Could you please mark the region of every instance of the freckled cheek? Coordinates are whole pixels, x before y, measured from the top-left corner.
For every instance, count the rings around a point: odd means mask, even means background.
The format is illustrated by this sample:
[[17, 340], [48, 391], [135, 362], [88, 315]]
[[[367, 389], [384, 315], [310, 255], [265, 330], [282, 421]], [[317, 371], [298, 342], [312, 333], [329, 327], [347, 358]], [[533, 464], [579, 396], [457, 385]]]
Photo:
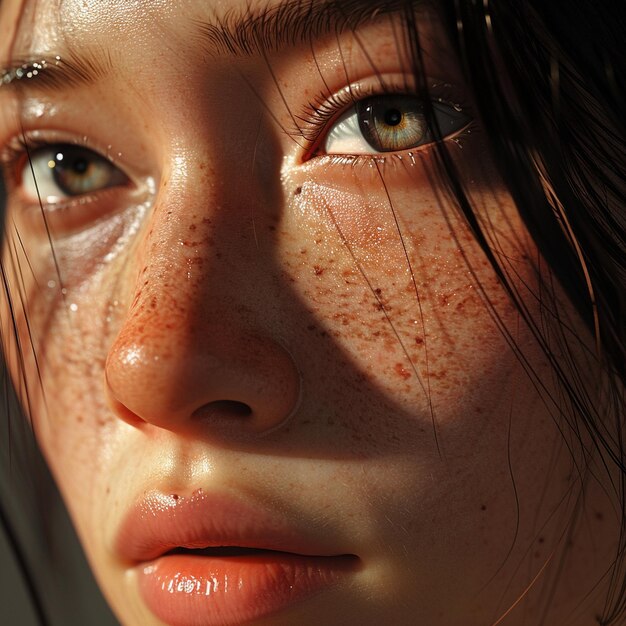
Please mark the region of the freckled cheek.
[[[516, 313], [490, 265], [463, 221], [452, 208], [441, 204], [427, 181], [403, 176], [390, 177], [387, 190], [373, 179], [366, 189], [361, 176], [342, 187], [303, 182], [288, 214], [296, 216], [299, 222], [298, 250], [285, 248], [283, 255], [292, 279], [307, 305], [342, 349], [348, 353], [356, 365], [367, 372], [371, 383], [422, 408], [426, 406], [429, 397], [453, 416], [487, 408], [484, 399], [487, 388], [497, 389], [499, 380], [506, 380], [516, 362], [480, 294], [483, 289], [507, 327], [515, 327]], [[498, 214], [498, 204], [481, 206], [499, 216], [493, 225], [497, 231], [500, 221], [511, 229], [511, 215]], [[523, 276], [529, 268], [519, 268]]]

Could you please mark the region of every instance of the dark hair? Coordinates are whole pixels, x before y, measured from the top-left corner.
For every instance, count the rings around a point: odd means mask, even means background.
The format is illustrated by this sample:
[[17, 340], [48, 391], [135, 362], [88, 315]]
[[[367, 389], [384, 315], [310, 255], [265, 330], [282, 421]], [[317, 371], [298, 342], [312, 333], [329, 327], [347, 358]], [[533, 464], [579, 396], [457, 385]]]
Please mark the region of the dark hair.
[[[597, 343], [590, 351], [584, 338], [577, 338], [559, 314], [558, 304], [550, 299], [551, 285], [545, 284], [545, 293], [536, 295], [542, 306], [542, 320], [534, 319], [506, 270], [494, 256], [443, 141], [437, 147], [438, 173], [500, 279], [552, 365], [566, 401], [554, 401], [554, 419], [579, 437], [589, 436], [596, 447], [584, 456], [598, 455], [610, 474], [618, 470], [620, 480], [612, 485], [620, 507], [622, 531], [611, 573], [611, 586], [599, 624], [615, 624], [626, 615], [626, 465], [623, 439], [625, 359], [626, 203], [624, 109], [624, 71], [623, 34], [626, 30], [623, 3], [618, 0], [605, 0], [600, 8], [592, 2], [552, 0], [443, 0], [442, 9], [448, 32], [459, 55], [498, 168], [528, 229], [556, 278]], [[407, 0], [405, 14], [416, 69], [420, 67], [420, 48], [413, 9], [415, 3]], [[588, 364], [605, 375], [603, 394], [589, 388], [584, 375]], [[569, 347], [577, 342], [586, 359], [584, 365]], [[10, 538], [14, 536], [5, 514], [0, 516]], [[509, 333], [510, 344], [521, 360], [525, 359]], [[25, 580], [36, 579], [24, 564]], [[417, 71], [417, 84], [427, 89]], [[5, 295], [10, 298], [5, 281]]]
[[[599, 7], [590, 2], [525, 0], [521, 3], [502, 0], [467, 1], [451, 0], [443, 4], [449, 31], [457, 48], [500, 174], [540, 252], [595, 339], [595, 352], [582, 364], [568, 347], [584, 339], [576, 337], [560, 317], [555, 302], [541, 301], [545, 319], [533, 320], [504, 271], [494, 259], [460, 185], [455, 188], [458, 203], [502, 281], [552, 365], [567, 402], [564, 408], [555, 403], [558, 420], [579, 438], [588, 434], [596, 450], [585, 452], [585, 463], [596, 453], [611, 477], [617, 468], [619, 480], [611, 483], [619, 506], [622, 530], [614, 561], [609, 594], [599, 624], [615, 623], [626, 614], [626, 495], [625, 491], [626, 453], [623, 440], [626, 361], [624, 313], [626, 309], [626, 148], [624, 128], [624, 84], [626, 79], [623, 46], [626, 13], [620, 0], [610, 0]], [[605, 373], [606, 385], [603, 395], [589, 389], [583, 372], [589, 366]], [[441, 165], [451, 174], [445, 153]]]

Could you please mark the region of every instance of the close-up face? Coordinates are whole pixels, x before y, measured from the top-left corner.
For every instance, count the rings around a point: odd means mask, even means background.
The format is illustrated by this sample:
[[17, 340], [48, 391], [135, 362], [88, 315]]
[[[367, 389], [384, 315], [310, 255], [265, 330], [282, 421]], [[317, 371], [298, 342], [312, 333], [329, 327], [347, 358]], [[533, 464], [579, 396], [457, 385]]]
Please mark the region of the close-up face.
[[[602, 516], [588, 520], [583, 533], [566, 535], [581, 495], [576, 461], [585, 442], [562, 433], [559, 391], [546, 356], [527, 320], [548, 323], [556, 312], [573, 336], [587, 333], [538, 252], [492, 160], [474, 101], [435, 3], [345, 3], [232, 0], [3, 1], [0, 5], [0, 61], [13, 70], [0, 81], [0, 142], [8, 197], [2, 258], [10, 300], [1, 302], [5, 357], [22, 405], [57, 482], [102, 591], [122, 624], [410, 624], [445, 626], [538, 623], [552, 574], [562, 572], [565, 591], [554, 593], [554, 623], [589, 624], [597, 605], [579, 603], [607, 568], [611, 533], [587, 542]], [[470, 200], [485, 240], [482, 246], [444, 183], [443, 152]], [[587, 496], [598, 513], [609, 507], [592, 488]]]

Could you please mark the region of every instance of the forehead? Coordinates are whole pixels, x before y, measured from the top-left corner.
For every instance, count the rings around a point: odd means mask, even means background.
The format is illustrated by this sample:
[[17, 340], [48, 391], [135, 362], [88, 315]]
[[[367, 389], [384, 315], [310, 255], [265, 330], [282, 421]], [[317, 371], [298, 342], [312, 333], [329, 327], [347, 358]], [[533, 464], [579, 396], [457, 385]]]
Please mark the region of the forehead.
[[200, 2], [193, 0], [106, 0], [0, 0], [0, 32], [10, 34], [0, 42], [0, 58], [5, 61], [12, 56], [29, 53], [60, 52], [70, 49], [84, 49], [93, 48], [116, 50], [121, 45], [131, 42], [134, 47], [146, 46], [159, 39], [163, 45], [167, 40], [164, 35], [173, 35], [178, 28], [182, 31], [202, 12], [205, 16], [216, 11], [228, 12], [246, 4], [237, 0], [222, 0], [214, 2]]
[[[133, 48], [158, 45], [163, 49], [179, 43], [171, 40], [179, 37], [181, 43], [192, 43], [194, 26], [202, 23], [234, 28], [246, 22], [256, 26], [266, 20], [274, 26], [278, 21], [283, 27], [288, 26], [294, 35], [303, 30], [319, 35], [316, 30], [343, 28], [360, 24], [363, 20], [413, 3], [409, 1], [395, 0], [380, 2], [372, 0], [197, 0], [101, 0], [0, 0], [0, 32], [11, 34], [0, 42], [0, 60], [5, 61], [10, 57], [8, 53], [62, 51], [68, 47], [85, 48], [90, 47], [127, 52], [128, 43]], [[430, 4], [430, 0], [420, 0], [414, 4], [425, 5]]]

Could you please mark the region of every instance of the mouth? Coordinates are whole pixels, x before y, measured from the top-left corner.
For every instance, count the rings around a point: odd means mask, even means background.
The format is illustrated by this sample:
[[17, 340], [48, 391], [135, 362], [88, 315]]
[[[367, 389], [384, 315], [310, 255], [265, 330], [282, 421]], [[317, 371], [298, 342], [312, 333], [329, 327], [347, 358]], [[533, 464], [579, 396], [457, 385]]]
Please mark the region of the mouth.
[[236, 546], [215, 546], [217, 547], [194, 548], [178, 547], [166, 552], [163, 556], [180, 555], [215, 557], [229, 557], [252, 556], [261, 555], [265, 553], [279, 553], [276, 551]]
[[117, 551], [135, 574], [140, 594], [148, 609], [163, 622], [172, 626], [210, 626], [243, 624], [287, 610], [315, 596], [326, 594], [347, 583], [359, 568], [360, 560], [357, 556], [338, 550], [326, 541], [313, 536], [306, 526], [295, 527], [279, 514], [227, 497], [197, 492], [189, 498], [153, 494], [141, 501], [128, 517], [118, 536]]
[[[315, 556], [265, 549], [236, 546], [219, 546], [203, 548], [189, 548], [179, 547], [169, 550], [156, 559], [138, 568], [140, 593], [147, 606], [161, 621], [172, 626], [192, 625], [196, 626], [232, 626], [244, 624], [288, 610], [299, 603], [338, 586], [357, 569], [359, 559], [353, 555]], [[298, 623], [298, 618], [285, 617], [285, 623]]]
[[[221, 558], [278, 556], [282, 555], [287, 556], [313, 557], [317, 555], [291, 553], [283, 551], [268, 549], [247, 547], [243, 546], [211, 546], [203, 548], [196, 548], [176, 547], [164, 553], [162, 557], [181, 555], [216, 558]], [[357, 556], [350, 554], [338, 554], [325, 558], [340, 558], [344, 560], [358, 560]]]

